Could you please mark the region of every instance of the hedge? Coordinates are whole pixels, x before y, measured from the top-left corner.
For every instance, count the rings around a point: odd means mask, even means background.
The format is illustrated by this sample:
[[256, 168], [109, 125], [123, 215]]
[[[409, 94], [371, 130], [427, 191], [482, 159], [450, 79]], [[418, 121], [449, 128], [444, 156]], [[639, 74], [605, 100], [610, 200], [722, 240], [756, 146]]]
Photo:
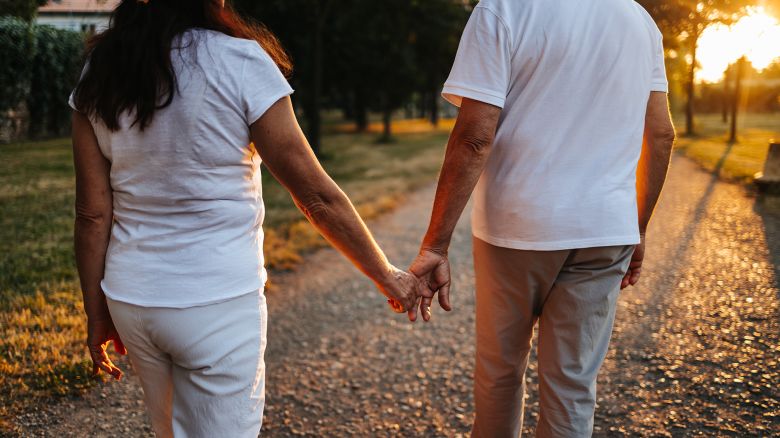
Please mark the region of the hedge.
[[0, 59], [11, 61], [0, 64], [0, 115], [26, 102], [30, 119], [28, 135], [34, 137], [60, 135], [68, 131], [70, 110], [67, 104], [67, 99], [77, 79], [84, 49], [84, 35], [79, 32], [57, 29], [51, 26], [30, 24], [19, 19], [5, 17], [0, 19]]
[[35, 41], [33, 29], [28, 23], [20, 19], [8, 17], [0, 17], [0, 68], [0, 114], [16, 107], [25, 100], [29, 92], [30, 84], [29, 79], [31, 75], [33, 58], [35, 50]]

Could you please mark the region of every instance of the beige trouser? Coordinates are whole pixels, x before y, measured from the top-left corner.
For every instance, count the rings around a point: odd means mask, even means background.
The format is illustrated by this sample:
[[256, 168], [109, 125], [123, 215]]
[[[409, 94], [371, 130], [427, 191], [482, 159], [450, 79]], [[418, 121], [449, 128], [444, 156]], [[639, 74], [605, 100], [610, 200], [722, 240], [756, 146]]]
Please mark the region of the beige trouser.
[[605, 247], [554, 251], [529, 251], [497, 247], [474, 238], [474, 259], [476, 275], [476, 343], [475, 397], [476, 415], [471, 436], [482, 438], [519, 437], [522, 427], [526, 370], [528, 363], [534, 324], [539, 320], [538, 361], [540, 412], [536, 433], [540, 437], [589, 437], [592, 432], [596, 393], [596, 378], [606, 354], [612, 329], [620, 283], [627, 269], [634, 246]]
[[260, 431], [265, 398], [265, 369], [263, 356], [266, 343], [267, 314], [265, 297], [260, 290], [225, 301], [208, 305], [178, 309], [138, 306], [108, 299], [110, 313], [142, 384], [146, 405], [156, 437], [208, 438], [219, 437], [256, 438]]

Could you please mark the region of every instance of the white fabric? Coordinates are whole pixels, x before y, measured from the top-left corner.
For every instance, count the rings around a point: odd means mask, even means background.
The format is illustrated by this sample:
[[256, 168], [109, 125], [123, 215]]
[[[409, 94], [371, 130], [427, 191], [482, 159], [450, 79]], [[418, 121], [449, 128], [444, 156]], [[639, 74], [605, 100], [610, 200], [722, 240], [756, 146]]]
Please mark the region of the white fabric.
[[180, 309], [138, 306], [108, 299], [108, 304], [112, 319], [127, 349], [134, 370], [139, 376], [144, 392], [144, 399], [156, 436], [160, 438], [180, 437], [197, 438], [225, 437], [256, 438], [260, 431], [265, 400], [265, 376], [264, 351], [266, 346], [267, 312], [265, 297], [261, 291], [254, 292], [217, 304]]
[[650, 91], [667, 91], [661, 34], [646, 11], [632, 0], [481, 0], [473, 12], [463, 34], [454, 64], [442, 95], [458, 107], [463, 97], [503, 107], [491, 156], [474, 192], [473, 235], [496, 246], [532, 250], [551, 250], [639, 243], [635, 182], [636, 167], [641, 150], [645, 112]]
[[115, 300], [145, 306], [184, 307], [217, 302], [263, 288], [266, 278], [262, 254], [264, 206], [261, 194], [260, 160], [255, 149], [250, 146], [249, 127], [276, 101], [293, 91], [275, 64], [256, 42], [234, 38], [213, 31], [197, 30], [185, 34], [172, 54], [179, 90], [171, 105], [155, 113], [152, 123], [143, 131], [131, 126], [132, 117], [125, 113], [120, 120], [122, 129], [112, 133], [99, 121], [92, 122], [102, 152], [111, 162], [110, 178], [113, 191], [114, 222], [106, 260], [105, 276], [101, 284], [106, 295]]

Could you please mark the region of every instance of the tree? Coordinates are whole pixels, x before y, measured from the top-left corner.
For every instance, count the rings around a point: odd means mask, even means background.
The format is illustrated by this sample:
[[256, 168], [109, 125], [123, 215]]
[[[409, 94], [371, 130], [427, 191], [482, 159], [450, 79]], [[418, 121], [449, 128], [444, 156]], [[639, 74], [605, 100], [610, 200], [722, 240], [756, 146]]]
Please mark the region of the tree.
[[37, 14], [38, 7], [45, 5], [49, 0], [0, 0], [0, 16], [11, 16], [23, 19], [24, 20], [30, 22], [34, 19]]
[[239, 0], [235, 2], [239, 11], [260, 21], [274, 32], [291, 55], [294, 65], [294, 71], [291, 81], [296, 91], [296, 99], [303, 111], [306, 122], [307, 137], [315, 153], [319, 155], [321, 143], [321, 116], [323, 88], [324, 63], [327, 56], [329, 41], [333, 34], [330, 24], [335, 0], [271, 0], [259, 2], [251, 0]]
[[[294, 101], [303, 111], [307, 135], [315, 152], [319, 151], [321, 131], [320, 113], [324, 107], [338, 106], [355, 121], [359, 129], [366, 129], [369, 109], [381, 112], [384, 124], [382, 142], [391, 138], [391, 120], [393, 112], [408, 102], [415, 91], [425, 91], [433, 98], [449, 70], [468, 11], [463, 0], [338, 0], [267, 0], [259, 3], [251, 0], [237, 0], [238, 10], [268, 25], [292, 56], [294, 71], [291, 81], [296, 91]], [[431, 99], [432, 121], [436, 119], [435, 100]]]
[[686, 135], [695, 135], [694, 108], [695, 75], [697, 66], [696, 56], [698, 41], [701, 35], [706, 28], [716, 23], [728, 24], [733, 22], [746, 7], [753, 4], [752, 0], [638, 0], [656, 21], [666, 37], [670, 37], [681, 40], [690, 58], [685, 86], [686, 102], [685, 106], [686, 122]]
[[422, 101], [421, 107], [427, 110], [431, 122], [435, 127], [438, 122], [438, 98], [441, 86], [448, 74], [457, 50], [459, 39], [468, 17], [469, 10], [464, 5], [462, 0], [424, 0], [413, 3], [412, 25], [414, 44], [414, 60], [416, 68], [419, 72], [418, 79], [419, 94]]

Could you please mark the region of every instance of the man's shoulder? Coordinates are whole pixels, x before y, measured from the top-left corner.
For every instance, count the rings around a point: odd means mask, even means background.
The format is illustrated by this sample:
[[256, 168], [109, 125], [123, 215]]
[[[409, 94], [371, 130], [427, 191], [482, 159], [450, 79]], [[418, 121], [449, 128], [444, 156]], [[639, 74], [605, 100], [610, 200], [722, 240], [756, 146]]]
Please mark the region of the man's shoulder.
[[506, 16], [516, 11], [522, 10], [528, 7], [537, 0], [480, 0], [475, 8], [484, 8], [500, 16], [502, 15]]

